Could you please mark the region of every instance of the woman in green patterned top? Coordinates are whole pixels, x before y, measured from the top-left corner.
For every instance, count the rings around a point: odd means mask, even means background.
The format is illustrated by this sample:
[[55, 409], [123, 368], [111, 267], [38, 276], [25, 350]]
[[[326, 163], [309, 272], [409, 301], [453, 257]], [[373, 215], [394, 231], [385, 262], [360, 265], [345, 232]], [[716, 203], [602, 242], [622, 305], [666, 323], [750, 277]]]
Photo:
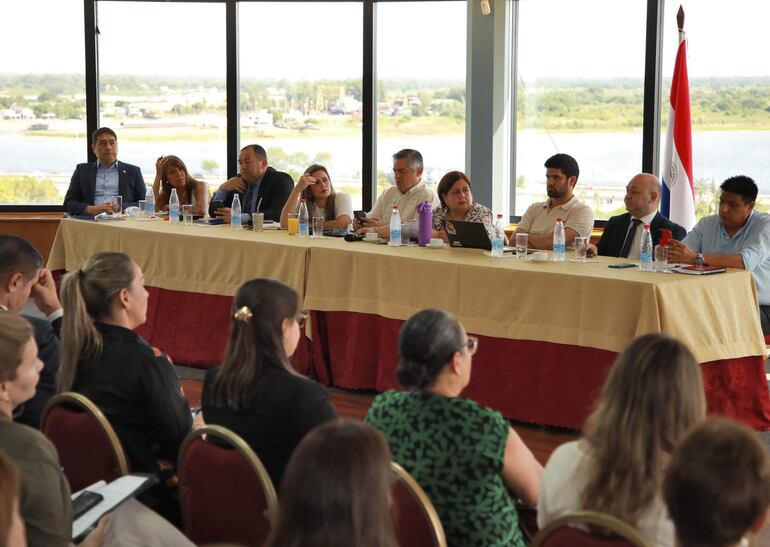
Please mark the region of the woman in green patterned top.
[[425, 490], [439, 514], [450, 546], [525, 546], [519, 529], [514, 496], [533, 506], [537, 504], [542, 467], [500, 413], [458, 396], [470, 381], [472, 356], [477, 348], [478, 339], [467, 336], [459, 322], [447, 313], [439, 310], [425, 310], [416, 314], [403, 325], [399, 335], [399, 363], [397, 373], [399, 383], [409, 391], [390, 391], [376, 397], [365, 420], [383, 432], [390, 445], [394, 460], [403, 466]]

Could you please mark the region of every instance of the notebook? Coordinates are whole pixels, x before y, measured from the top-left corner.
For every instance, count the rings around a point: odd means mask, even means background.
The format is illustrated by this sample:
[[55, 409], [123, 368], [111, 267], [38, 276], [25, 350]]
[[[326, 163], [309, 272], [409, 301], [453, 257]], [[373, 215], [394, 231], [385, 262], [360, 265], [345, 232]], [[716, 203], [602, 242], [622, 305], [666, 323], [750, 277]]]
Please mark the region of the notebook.
[[[457, 221], [453, 220], [444, 220], [444, 226], [448, 236], [449, 242], [451, 247], [475, 248], [487, 250], [491, 250], [491, 242], [486, 228], [484, 224], [480, 222]], [[513, 252], [516, 248], [508, 246], [504, 246], [504, 252]]]

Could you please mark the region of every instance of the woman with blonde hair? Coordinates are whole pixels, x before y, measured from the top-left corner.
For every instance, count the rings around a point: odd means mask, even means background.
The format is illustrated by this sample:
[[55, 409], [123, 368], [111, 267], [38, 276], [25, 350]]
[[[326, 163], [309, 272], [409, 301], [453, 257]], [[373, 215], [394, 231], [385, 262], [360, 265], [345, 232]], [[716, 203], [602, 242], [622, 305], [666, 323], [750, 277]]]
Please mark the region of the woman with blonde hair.
[[661, 498], [661, 487], [666, 466], [675, 448], [689, 430], [705, 418], [706, 406], [701, 371], [691, 352], [680, 342], [661, 334], [649, 334], [636, 339], [619, 355], [610, 372], [596, 407], [586, 423], [583, 439], [561, 445], [552, 455], [545, 468], [538, 507], [538, 525], [542, 527], [565, 514], [579, 510], [590, 510], [609, 514], [638, 529], [657, 546], [674, 546], [674, 528]]
[[160, 156], [156, 162], [156, 175], [153, 183], [156, 211], [167, 211], [172, 189], [176, 189], [180, 206], [189, 204], [193, 206], [193, 215], [205, 215], [208, 204], [208, 192], [206, 183], [195, 179], [190, 175], [184, 162], [176, 155]]
[[308, 208], [309, 218], [324, 217], [324, 229], [346, 230], [352, 221], [353, 214], [351, 198], [348, 194], [335, 191], [326, 167], [318, 164], [313, 164], [307, 168], [294, 187], [282, 210], [280, 219], [282, 228], [288, 228], [288, 215], [297, 211], [301, 199], [305, 199]]

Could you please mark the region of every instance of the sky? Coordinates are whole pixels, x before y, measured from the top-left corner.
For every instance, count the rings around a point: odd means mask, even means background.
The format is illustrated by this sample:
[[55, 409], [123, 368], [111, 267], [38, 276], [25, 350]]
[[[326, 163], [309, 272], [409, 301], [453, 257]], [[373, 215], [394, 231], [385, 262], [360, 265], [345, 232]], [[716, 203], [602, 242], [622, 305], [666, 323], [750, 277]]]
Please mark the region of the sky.
[[[643, 77], [645, 0], [520, 0], [519, 68], [525, 80], [546, 77]], [[299, 79], [358, 78], [361, 74], [362, 6], [354, 2], [315, 3], [245, 2], [240, 5], [242, 77], [294, 78]], [[101, 71], [105, 74], [159, 74], [225, 77], [224, 4], [104, 1], [99, 4], [100, 49]], [[465, 79], [466, 2], [378, 3], [378, 76], [382, 78], [434, 78]], [[689, 52], [688, 61], [690, 76], [770, 76], [770, 48], [766, 41], [766, 23], [770, 18], [769, 0], [690, 0], [684, 2]], [[4, 0], [0, 37], [0, 73], [57, 72], [77, 73], [83, 71], [83, 0]], [[675, 15], [680, 3], [667, 2], [663, 54], [663, 74], [671, 76], [677, 41]], [[30, 33], [23, 21], [34, 21], [36, 33]]]

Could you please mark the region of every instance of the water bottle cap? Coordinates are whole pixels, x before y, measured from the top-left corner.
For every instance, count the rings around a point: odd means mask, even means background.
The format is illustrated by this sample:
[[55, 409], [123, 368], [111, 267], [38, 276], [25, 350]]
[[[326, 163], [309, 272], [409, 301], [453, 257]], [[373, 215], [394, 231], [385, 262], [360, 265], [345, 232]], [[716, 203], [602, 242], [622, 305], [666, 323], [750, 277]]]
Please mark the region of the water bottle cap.
[[643, 227], [645, 229], [649, 229], [650, 227], [650, 225], [648, 224], [644, 224]]
[[399, 208], [399, 206], [397, 205], [393, 205], [393, 210], [398, 210]]
[[306, 199], [302, 198], [300, 201], [300, 203], [304, 203], [302, 204], [306, 203]]
[[563, 218], [561, 217], [557, 217], [556, 220], [556, 222], [563, 222]]
[[503, 215], [501, 214], [497, 214], [497, 218], [500, 219], [504, 218], [503, 217]]

